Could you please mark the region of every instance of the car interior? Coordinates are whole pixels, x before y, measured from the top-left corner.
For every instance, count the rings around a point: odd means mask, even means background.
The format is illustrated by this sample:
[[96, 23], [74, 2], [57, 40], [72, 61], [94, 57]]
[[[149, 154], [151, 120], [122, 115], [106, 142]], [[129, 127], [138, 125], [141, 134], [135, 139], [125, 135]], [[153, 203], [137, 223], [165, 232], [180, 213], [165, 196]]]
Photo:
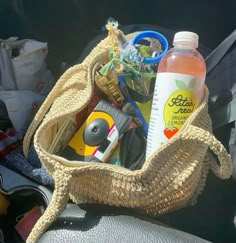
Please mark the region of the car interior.
[[[107, 0], [49, 0], [0, 0], [0, 42], [11, 37], [18, 37], [18, 39], [31, 39], [46, 42], [48, 46], [47, 65], [52, 72], [56, 81], [69, 68], [82, 62], [95, 45], [107, 35], [105, 27], [106, 22], [109, 17], [116, 19], [124, 33], [134, 30], [152, 29], [162, 32], [171, 42], [175, 32], [184, 30], [194, 32], [199, 35], [199, 49], [205, 59], [216, 48], [235, 30], [236, 22], [236, 1], [232, 0], [225, 1], [217, 0], [167, 0], [163, 1], [157, 0], [142, 1], [120, 0], [115, 1]], [[77, 205], [69, 201], [66, 208], [42, 236], [39, 242], [45, 243], [54, 242], [177, 242], [198, 242], [231, 243], [236, 242], [236, 185], [233, 177], [227, 180], [220, 180], [210, 172], [208, 173], [206, 185], [195, 205], [186, 207], [157, 217], [152, 217], [141, 214], [131, 209], [97, 204], [83, 204]], [[52, 197], [53, 187], [49, 187], [39, 183], [24, 175], [19, 171], [15, 171], [0, 161], [0, 184], [1, 192], [9, 197], [11, 202], [7, 214], [0, 214], [0, 227], [4, 236], [2, 242], [25, 242], [16, 231], [15, 224], [20, 216], [37, 204], [45, 210]], [[213, 132], [216, 137], [224, 146], [228, 152], [231, 129], [235, 126], [232, 122], [219, 127], [215, 126]], [[24, 233], [29, 235], [29, 229], [24, 229]]]

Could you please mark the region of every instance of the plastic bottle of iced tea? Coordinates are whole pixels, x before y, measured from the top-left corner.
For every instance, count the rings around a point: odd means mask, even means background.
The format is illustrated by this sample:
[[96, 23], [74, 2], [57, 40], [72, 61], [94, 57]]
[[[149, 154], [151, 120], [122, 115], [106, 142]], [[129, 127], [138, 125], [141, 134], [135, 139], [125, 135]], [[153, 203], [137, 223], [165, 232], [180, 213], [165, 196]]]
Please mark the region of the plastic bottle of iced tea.
[[206, 69], [205, 62], [203, 58], [196, 48], [198, 47], [198, 35], [192, 32], [182, 31], [175, 34], [173, 42], [173, 48], [169, 50], [159, 63], [155, 86], [148, 134], [146, 158], [153, 154], [158, 148], [175, 134], [181, 127], [194, 110], [200, 105], [204, 98]]

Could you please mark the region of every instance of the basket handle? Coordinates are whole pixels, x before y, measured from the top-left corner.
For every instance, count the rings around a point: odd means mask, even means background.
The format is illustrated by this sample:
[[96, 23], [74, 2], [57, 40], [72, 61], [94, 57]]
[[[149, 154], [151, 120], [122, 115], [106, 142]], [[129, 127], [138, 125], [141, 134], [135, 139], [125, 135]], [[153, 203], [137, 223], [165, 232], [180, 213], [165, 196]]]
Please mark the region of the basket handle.
[[74, 74], [82, 69], [86, 69], [85, 68], [82, 64], [78, 64], [68, 69], [59, 79], [56, 84], [46, 98], [40, 107], [33, 120], [28, 128], [23, 141], [23, 152], [25, 156], [27, 156], [31, 140], [37, 128], [41, 122], [44, 118], [46, 113], [47, 113], [55, 99], [63, 92], [63, 87], [67, 80]]
[[219, 161], [219, 165], [213, 155], [210, 156], [210, 168], [214, 174], [218, 177], [222, 179], [227, 179], [231, 177], [232, 173], [232, 162], [231, 157], [227, 152], [225, 148], [220, 142], [220, 141], [215, 138], [211, 133], [199, 127], [197, 127], [193, 125], [188, 125], [188, 127], [186, 130], [182, 135], [182, 139], [186, 140], [197, 140], [207, 145], [208, 145], [209, 149], [216, 155]]

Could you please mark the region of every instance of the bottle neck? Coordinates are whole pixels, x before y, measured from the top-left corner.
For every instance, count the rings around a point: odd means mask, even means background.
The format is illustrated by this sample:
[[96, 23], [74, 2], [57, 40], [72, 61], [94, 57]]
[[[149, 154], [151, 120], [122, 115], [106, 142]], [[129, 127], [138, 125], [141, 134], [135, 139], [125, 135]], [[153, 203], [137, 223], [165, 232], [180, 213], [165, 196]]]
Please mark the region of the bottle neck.
[[179, 42], [174, 42], [173, 44], [174, 48], [181, 49], [191, 50], [195, 50], [197, 46], [196, 45], [195, 43], [189, 42], [177, 41]]

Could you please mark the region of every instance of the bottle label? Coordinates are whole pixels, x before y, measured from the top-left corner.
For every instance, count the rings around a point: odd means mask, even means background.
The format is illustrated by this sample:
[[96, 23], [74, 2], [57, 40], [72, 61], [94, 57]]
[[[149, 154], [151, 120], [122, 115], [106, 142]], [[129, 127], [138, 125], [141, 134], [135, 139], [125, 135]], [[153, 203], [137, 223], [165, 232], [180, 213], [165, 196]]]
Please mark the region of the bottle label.
[[149, 158], [157, 149], [177, 132], [182, 126], [186, 120], [197, 107], [200, 102], [200, 96], [203, 94], [198, 94], [199, 90], [200, 90], [198, 86], [202, 83], [196, 77], [189, 75], [185, 74], [173, 73], [158, 73], [156, 79], [154, 94], [153, 99], [147, 142], [146, 158]]

